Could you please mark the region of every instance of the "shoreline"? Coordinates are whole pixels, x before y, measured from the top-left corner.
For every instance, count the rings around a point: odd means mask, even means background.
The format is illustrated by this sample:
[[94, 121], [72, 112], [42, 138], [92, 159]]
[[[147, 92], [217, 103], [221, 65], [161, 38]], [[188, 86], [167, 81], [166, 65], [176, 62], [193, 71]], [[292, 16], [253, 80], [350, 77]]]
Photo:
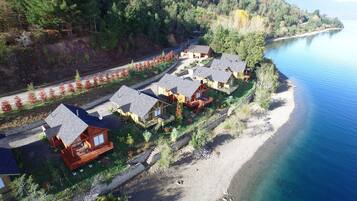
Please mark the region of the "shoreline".
[[282, 154], [281, 153], [282, 150], [287, 150], [288, 146], [292, 143], [293, 138], [297, 133], [292, 131], [296, 131], [301, 122], [303, 122], [306, 115], [306, 107], [304, 104], [305, 98], [302, 93], [295, 90], [294, 95], [295, 102], [295, 106], [294, 110], [290, 116], [289, 121], [277, 130], [273, 137], [266, 141], [258, 150], [251, 159], [244, 164], [236, 173], [236, 175], [232, 179], [228, 191], [226, 198], [233, 200], [242, 200], [247, 201], [252, 199], [251, 196], [255, 194], [258, 186], [264, 178], [266, 173], [274, 166], [273, 162], [276, 162]]
[[[172, 167], [167, 170], [160, 172], [150, 170], [122, 187], [120, 191], [127, 193], [132, 200], [192, 200], [203, 201], [218, 200], [226, 195], [232, 180], [240, 169], [249, 161], [254, 157], [256, 152], [270, 139], [275, 135], [280, 128], [288, 122], [295, 108], [294, 89], [295, 87], [291, 81], [285, 81], [285, 87], [273, 95], [275, 106], [264, 115], [255, 110], [254, 114], [247, 122], [247, 128], [241, 136], [233, 140], [230, 135], [221, 131], [218, 132], [213, 141], [213, 151], [207, 159], [195, 159], [192, 155], [192, 149], [188, 146], [179, 151], [180, 158]], [[182, 184], [177, 183], [182, 180]]]
[[344, 28], [325, 28], [327, 29], [318, 30], [314, 31], [301, 34], [291, 36], [287, 36], [275, 38], [267, 40], [267, 43], [269, 43], [285, 40], [296, 38], [301, 38], [303, 37], [316, 35], [320, 33], [328, 32], [333, 31], [339, 31], [343, 29]]

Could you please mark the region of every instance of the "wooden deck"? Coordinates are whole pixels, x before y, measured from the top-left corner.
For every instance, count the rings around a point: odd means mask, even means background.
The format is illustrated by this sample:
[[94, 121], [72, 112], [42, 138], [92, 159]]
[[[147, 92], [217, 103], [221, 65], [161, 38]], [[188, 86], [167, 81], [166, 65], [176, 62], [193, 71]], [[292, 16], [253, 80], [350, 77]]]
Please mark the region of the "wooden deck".
[[104, 145], [98, 149], [89, 151], [89, 152], [79, 156], [78, 155], [74, 155], [73, 157], [72, 153], [68, 150], [62, 150], [61, 153], [61, 157], [63, 158], [64, 162], [69, 169], [72, 170], [76, 169], [85, 164], [86, 164], [100, 156], [102, 154], [113, 149], [113, 143], [111, 142], [108, 144]]
[[209, 98], [204, 98], [200, 99], [190, 102], [188, 102], [185, 104], [187, 107], [194, 108], [195, 113], [196, 112], [199, 112], [202, 108], [213, 102], [213, 98], [211, 97], [207, 97]]

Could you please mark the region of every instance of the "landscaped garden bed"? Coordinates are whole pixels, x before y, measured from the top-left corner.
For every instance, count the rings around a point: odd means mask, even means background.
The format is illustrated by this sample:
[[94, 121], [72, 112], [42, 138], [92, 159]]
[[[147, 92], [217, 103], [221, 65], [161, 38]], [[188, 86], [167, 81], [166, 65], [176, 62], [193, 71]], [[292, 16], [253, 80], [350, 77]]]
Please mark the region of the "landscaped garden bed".
[[[0, 130], [6, 130], [28, 124], [45, 118], [49, 113], [51, 111], [57, 107], [59, 103], [65, 103], [77, 105], [83, 105], [106, 95], [114, 93], [121, 85], [132, 85], [159, 74], [172, 64], [174, 57], [173, 52], [159, 58], [161, 58], [162, 59], [154, 63], [155, 58], [153, 62], [149, 61], [141, 63], [133, 64], [131, 69], [117, 71], [110, 75], [106, 75], [95, 77], [91, 80], [81, 81], [83, 80], [78, 79], [75, 86], [69, 84], [59, 88], [59, 92], [55, 90], [53, 94], [47, 94], [42, 90], [37, 96], [31, 89], [28, 94], [29, 96], [27, 102], [17, 101], [15, 106], [5, 102], [2, 102], [2, 110], [0, 110]], [[32, 93], [35, 97], [31, 98]]]

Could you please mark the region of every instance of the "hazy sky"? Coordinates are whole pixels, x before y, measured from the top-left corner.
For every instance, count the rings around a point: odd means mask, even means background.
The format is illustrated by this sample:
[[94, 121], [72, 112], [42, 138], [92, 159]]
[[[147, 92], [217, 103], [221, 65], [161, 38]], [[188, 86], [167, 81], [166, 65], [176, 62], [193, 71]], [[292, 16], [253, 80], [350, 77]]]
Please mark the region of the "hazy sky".
[[340, 18], [346, 20], [353, 19], [357, 20], [357, 0], [288, 0], [286, 1], [294, 4], [297, 5], [302, 8], [311, 11], [318, 9], [323, 13], [327, 14], [327, 15]]

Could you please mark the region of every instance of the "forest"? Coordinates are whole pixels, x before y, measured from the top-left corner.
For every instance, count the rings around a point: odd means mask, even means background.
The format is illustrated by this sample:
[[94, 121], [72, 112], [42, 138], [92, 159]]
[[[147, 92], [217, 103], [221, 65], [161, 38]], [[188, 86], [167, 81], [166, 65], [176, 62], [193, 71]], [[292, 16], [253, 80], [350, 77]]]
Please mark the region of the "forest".
[[[204, 42], [211, 43], [215, 51], [221, 51], [223, 47], [217, 47], [217, 41], [222, 34], [237, 37], [232, 40], [241, 41], [246, 35], [250, 37], [263, 35], [264, 39], [291, 35], [333, 27], [343, 27], [342, 23], [336, 18], [330, 18], [322, 14], [317, 10], [311, 13], [302, 10], [281, 0], [182, 0], [176, 1], [166, 0], [23, 0], [5, 0], [0, 2], [0, 80], [10, 80], [0, 87], [0, 94], [23, 88], [32, 81], [36, 85], [47, 83], [67, 78], [73, 75], [76, 70], [85, 73], [100, 69], [104, 66], [110, 66], [130, 61], [169, 46], [175, 45], [198, 33], [206, 34]], [[237, 47], [238, 43], [231, 43], [232, 47], [224, 48], [237, 53], [244, 54], [244, 43]]]

